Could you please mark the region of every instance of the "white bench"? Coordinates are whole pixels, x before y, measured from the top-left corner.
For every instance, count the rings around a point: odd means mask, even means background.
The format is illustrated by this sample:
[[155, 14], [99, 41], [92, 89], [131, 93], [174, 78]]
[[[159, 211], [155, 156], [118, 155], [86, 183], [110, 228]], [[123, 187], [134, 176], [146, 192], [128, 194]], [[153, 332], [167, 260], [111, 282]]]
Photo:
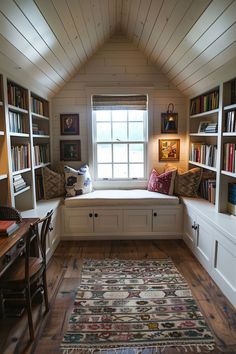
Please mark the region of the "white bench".
[[145, 190], [135, 189], [137, 190], [96, 190], [91, 193], [71, 198], [66, 198], [62, 207], [62, 239], [117, 239], [166, 238], [182, 238], [182, 206], [177, 196], [170, 196]]

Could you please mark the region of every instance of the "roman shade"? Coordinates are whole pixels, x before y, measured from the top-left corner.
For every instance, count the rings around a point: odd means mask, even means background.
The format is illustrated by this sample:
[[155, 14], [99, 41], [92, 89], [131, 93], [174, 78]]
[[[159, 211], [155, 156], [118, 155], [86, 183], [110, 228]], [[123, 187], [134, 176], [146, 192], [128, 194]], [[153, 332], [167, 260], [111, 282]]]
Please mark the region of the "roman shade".
[[147, 110], [147, 96], [145, 95], [94, 95], [92, 98], [92, 104], [93, 110]]

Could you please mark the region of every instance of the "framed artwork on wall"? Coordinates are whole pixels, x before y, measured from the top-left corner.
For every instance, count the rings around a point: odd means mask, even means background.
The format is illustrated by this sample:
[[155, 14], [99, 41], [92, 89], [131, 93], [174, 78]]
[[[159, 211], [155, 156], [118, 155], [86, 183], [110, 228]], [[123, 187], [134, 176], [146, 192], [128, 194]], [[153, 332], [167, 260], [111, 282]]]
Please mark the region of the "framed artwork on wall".
[[60, 160], [63, 161], [81, 161], [81, 147], [80, 140], [61, 140], [60, 143]]
[[159, 139], [159, 161], [177, 161], [179, 160], [180, 150], [180, 139]]
[[80, 134], [79, 123], [79, 114], [60, 114], [61, 136], [62, 135], [78, 135]]
[[178, 133], [178, 113], [174, 113], [174, 107], [173, 103], [170, 103], [168, 106], [167, 112], [165, 113], [161, 113], [161, 133], [169, 133], [173, 134], [174, 133]]

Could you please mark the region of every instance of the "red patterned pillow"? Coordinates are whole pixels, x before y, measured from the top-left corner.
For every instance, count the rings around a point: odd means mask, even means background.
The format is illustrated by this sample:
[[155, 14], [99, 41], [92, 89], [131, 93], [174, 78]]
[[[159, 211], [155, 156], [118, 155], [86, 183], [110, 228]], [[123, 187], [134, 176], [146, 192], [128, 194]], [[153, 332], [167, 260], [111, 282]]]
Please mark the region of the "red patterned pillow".
[[160, 174], [159, 175], [155, 169], [153, 169], [150, 176], [147, 189], [150, 191], [157, 192], [164, 194], [172, 195], [173, 194], [175, 175], [176, 177], [176, 169]]

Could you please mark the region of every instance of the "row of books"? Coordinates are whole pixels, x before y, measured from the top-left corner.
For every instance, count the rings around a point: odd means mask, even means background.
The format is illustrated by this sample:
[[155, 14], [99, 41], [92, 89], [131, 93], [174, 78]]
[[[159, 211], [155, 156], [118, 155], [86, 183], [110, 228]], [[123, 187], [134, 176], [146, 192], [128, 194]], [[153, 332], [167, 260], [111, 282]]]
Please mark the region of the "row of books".
[[43, 163], [45, 163], [49, 161], [49, 153], [48, 148], [49, 148], [48, 144], [42, 144], [38, 145], [34, 145], [34, 161], [35, 165], [39, 165]]
[[30, 159], [30, 147], [29, 143], [27, 144], [12, 146], [11, 148], [11, 152], [12, 166], [13, 172], [16, 171], [28, 168], [30, 168], [31, 164]]
[[36, 97], [31, 97], [31, 108], [34, 113], [39, 114], [45, 116], [48, 114], [47, 110], [45, 108], [45, 104], [44, 102], [40, 100], [35, 98]]
[[236, 173], [236, 147], [234, 143], [225, 143], [224, 146], [224, 155], [223, 168], [224, 170], [229, 172]]
[[229, 183], [228, 186], [228, 199], [227, 208], [229, 213], [235, 215], [236, 215], [236, 183]]
[[236, 112], [234, 111], [228, 111], [227, 113], [226, 111], [225, 120], [225, 132], [236, 132]]
[[10, 82], [8, 82], [8, 103], [11, 105], [27, 110], [27, 100], [28, 102], [27, 95], [27, 91], [20, 87]]
[[199, 189], [199, 193], [201, 197], [207, 200], [211, 203], [215, 204], [216, 188], [216, 179], [215, 174], [213, 174], [210, 172], [204, 172], [202, 175], [201, 181]]
[[17, 192], [25, 188], [26, 187], [26, 183], [21, 174], [18, 174], [13, 176], [13, 181], [14, 191]]
[[207, 133], [217, 133], [218, 131], [218, 123], [214, 122], [209, 122], [211, 123], [208, 123], [206, 127], [204, 132]]
[[39, 123], [33, 123], [32, 126], [32, 130], [34, 135], [45, 135], [45, 131], [44, 130], [40, 130], [38, 124]]
[[191, 161], [199, 163], [213, 167], [216, 167], [217, 151], [217, 146], [215, 145], [208, 145], [204, 143], [193, 143], [191, 144], [190, 155], [190, 159]]
[[218, 90], [212, 92], [211, 93], [199, 96], [191, 100], [190, 107], [190, 115], [198, 114], [199, 113], [206, 112], [212, 110], [217, 109], [219, 105], [219, 94]]
[[9, 111], [9, 124], [10, 130], [11, 132], [20, 133], [28, 133], [28, 123], [26, 118], [22, 113], [18, 113], [11, 111]]

